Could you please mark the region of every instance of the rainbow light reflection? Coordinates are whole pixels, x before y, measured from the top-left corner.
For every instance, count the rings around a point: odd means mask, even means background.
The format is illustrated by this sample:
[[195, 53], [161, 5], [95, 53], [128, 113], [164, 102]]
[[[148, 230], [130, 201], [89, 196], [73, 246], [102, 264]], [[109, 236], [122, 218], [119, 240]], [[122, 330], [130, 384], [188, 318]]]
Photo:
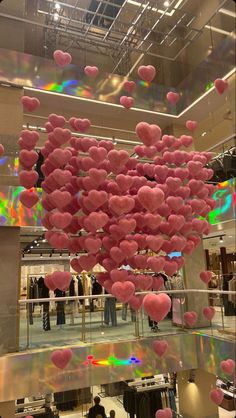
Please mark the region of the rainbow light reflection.
[[91, 355], [90, 354], [87, 358], [87, 361], [84, 362], [84, 365], [104, 366], [113, 366], [117, 367], [118, 366], [125, 366], [130, 365], [141, 364], [141, 361], [139, 360], [135, 357], [130, 357], [130, 358], [126, 360], [122, 359], [118, 359], [114, 356], [110, 356], [105, 360], [106, 359], [101, 360], [97, 360]]
[[[22, 190], [26, 190], [22, 186], [16, 187], [10, 186], [4, 186], [0, 192], [0, 226], [27, 226], [32, 225], [37, 226], [41, 226], [42, 211], [42, 207], [39, 202], [31, 209], [25, 207], [20, 203], [19, 196]], [[37, 189], [37, 193], [41, 199], [42, 189]]]
[[218, 183], [217, 188], [213, 195], [213, 199], [217, 202], [217, 206], [208, 214], [210, 224], [216, 224], [220, 222], [227, 221], [235, 218], [236, 198], [235, 188], [236, 184], [236, 178], [221, 182], [223, 183]]

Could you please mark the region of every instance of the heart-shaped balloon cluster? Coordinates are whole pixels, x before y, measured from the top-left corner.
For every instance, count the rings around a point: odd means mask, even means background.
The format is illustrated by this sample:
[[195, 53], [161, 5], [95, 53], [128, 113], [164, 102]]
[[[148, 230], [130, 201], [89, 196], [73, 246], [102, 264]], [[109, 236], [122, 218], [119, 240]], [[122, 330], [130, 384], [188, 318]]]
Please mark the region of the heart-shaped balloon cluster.
[[[162, 135], [161, 129], [158, 125], [141, 122], [136, 125], [136, 133], [141, 144], [133, 150], [139, 155], [148, 157], [147, 162], [140, 162], [125, 150], [117, 150], [112, 142], [88, 137], [73, 136], [71, 129], [65, 128], [65, 118], [59, 115], [51, 114], [46, 122], [48, 137], [42, 149], [44, 162], [41, 168], [45, 178], [42, 184], [43, 193], [42, 204], [45, 212], [42, 221], [47, 231], [46, 238], [52, 247], [61, 250], [66, 248], [73, 254], [84, 252], [80, 257], [71, 260], [71, 266], [76, 272], [91, 271], [97, 263], [107, 271], [98, 275], [98, 282], [121, 302], [128, 302], [136, 311], [142, 305], [149, 316], [158, 322], [165, 318], [171, 307], [171, 300], [167, 294], [148, 294], [143, 298], [135, 296], [136, 291], [159, 289], [163, 283], [158, 277], [152, 277], [151, 272], [163, 272], [170, 276], [176, 273], [184, 264], [184, 256], [169, 258], [170, 253], [175, 251], [184, 254], [191, 254], [200, 242], [202, 234], [208, 234], [210, 227], [206, 219], [208, 212], [213, 209], [215, 202], [211, 197], [215, 187], [206, 182], [213, 176], [213, 171], [205, 167], [211, 159], [211, 153], [190, 151], [185, 150], [192, 145], [193, 139], [190, 135], [183, 135], [179, 138], [169, 135]], [[34, 148], [37, 139], [35, 133], [28, 134], [23, 131], [19, 144], [21, 148], [20, 159], [24, 170], [21, 174], [21, 181], [24, 186], [30, 188], [36, 179], [36, 175], [31, 172], [36, 160]], [[71, 117], [68, 122], [73, 131], [87, 132], [91, 124], [90, 120]], [[65, 289], [70, 279], [51, 276], [46, 278], [47, 287]], [[141, 71], [141, 76], [150, 78], [154, 76], [153, 68]], [[193, 324], [196, 319], [192, 313], [185, 318], [186, 323]], [[126, 88], [133, 90], [133, 85], [127, 84]], [[122, 266], [131, 266], [129, 272]], [[135, 269], [142, 270], [137, 275]]]

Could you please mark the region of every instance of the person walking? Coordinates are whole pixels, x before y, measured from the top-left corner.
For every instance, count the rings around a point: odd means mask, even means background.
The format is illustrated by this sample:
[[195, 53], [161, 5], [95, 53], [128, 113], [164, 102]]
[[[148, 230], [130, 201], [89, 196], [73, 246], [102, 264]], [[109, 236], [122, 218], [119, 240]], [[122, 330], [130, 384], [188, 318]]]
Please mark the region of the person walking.
[[100, 403], [101, 400], [99, 396], [95, 396], [94, 401], [94, 403], [95, 405], [89, 409], [89, 411], [88, 418], [97, 418], [97, 416], [101, 415], [102, 418], [106, 418], [105, 409]]

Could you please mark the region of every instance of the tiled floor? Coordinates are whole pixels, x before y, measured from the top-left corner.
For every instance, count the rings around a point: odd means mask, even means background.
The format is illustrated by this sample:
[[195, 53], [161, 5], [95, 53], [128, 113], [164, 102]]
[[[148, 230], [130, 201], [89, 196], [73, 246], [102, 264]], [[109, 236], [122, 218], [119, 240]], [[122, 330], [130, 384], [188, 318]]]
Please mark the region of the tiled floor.
[[[33, 320], [33, 325], [27, 325], [26, 312], [21, 312], [20, 337], [20, 346], [22, 350], [29, 348], [48, 347], [52, 345], [60, 346], [65, 344], [65, 340], [69, 344], [82, 344], [82, 317], [79, 313], [74, 319], [74, 325], [70, 324], [70, 314], [66, 315], [66, 324], [62, 326], [56, 325], [56, 316], [52, 315], [50, 319], [51, 325], [51, 330], [46, 332], [43, 329], [42, 320], [39, 314]], [[85, 323], [85, 342], [101, 342], [113, 340], [117, 341], [131, 339], [135, 338], [135, 324], [131, 322], [130, 314], [128, 313], [127, 321], [123, 321], [121, 315], [121, 311], [117, 311], [117, 327], [107, 326], [102, 322], [102, 312], [86, 312]], [[235, 339], [235, 317], [223, 317], [224, 321], [223, 327], [221, 313], [218, 307], [212, 326], [198, 330], [204, 333], [216, 336], [220, 338]], [[158, 335], [163, 335], [174, 334], [188, 331], [172, 325], [171, 319], [165, 319], [159, 325]], [[139, 335], [146, 337], [153, 334], [148, 325], [148, 320], [146, 315], [139, 316]]]

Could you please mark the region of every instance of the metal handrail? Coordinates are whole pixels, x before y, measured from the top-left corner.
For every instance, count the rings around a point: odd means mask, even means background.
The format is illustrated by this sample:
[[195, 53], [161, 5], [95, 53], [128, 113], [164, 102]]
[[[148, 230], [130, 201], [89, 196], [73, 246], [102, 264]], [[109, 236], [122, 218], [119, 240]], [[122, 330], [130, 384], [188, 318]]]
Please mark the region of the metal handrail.
[[[26, 299], [22, 299], [18, 300], [19, 305], [20, 304], [25, 304], [43, 302], [49, 302], [56, 301], [54, 302], [63, 301], [72, 301], [89, 299], [89, 300], [101, 298], [102, 299], [110, 298], [114, 298], [114, 296], [110, 294], [101, 294], [99, 295], [90, 295], [76, 296], [54, 297], [48, 298]], [[182, 290], [170, 290], [156, 291], [136, 292], [135, 295], [146, 295], [150, 293], [158, 294], [162, 293], [173, 294], [183, 294], [198, 293], [220, 295], [224, 294], [229, 295], [229, 294], [234, 295], [236, 295], [236, 291], [230, 291], [218, 290], [192, 289], [186, 289]]]

